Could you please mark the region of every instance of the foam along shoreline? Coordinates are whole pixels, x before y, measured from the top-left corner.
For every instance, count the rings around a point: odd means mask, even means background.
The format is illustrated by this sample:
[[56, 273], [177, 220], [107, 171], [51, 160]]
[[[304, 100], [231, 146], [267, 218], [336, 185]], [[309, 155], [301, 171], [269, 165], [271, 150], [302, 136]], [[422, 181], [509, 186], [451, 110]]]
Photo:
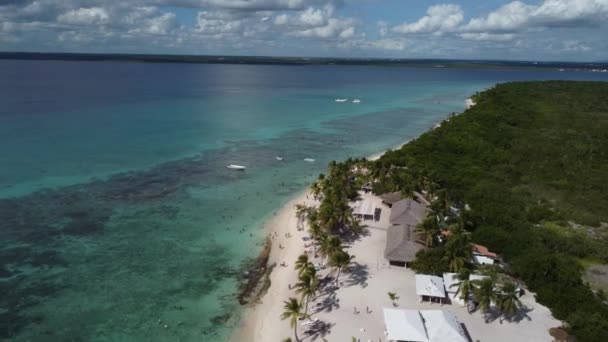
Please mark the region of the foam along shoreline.
[[[343, 285], [331, 294], [320, 294], [311, 303], [309, 311], [313, 318], [328, 323], [330, 327], [326, 335], [320, 336], [330, 341], [350, 341], [353, 337], [363, 341], [386, 341], [383, 308], [393, 306], [386, 293], [394, 291], [400, 298], [396, 304], [401, 308], [424, 310], [429, 309], [441, 309], [450, 311], [464, 324], [473, 340], [506, 342], [515, 340], [530, 341], [553, 341], [547, 330], [562, 324], [554, 318], [549, 309], [537, 303], [533, 293], [527, 292], [521, 299], [528, 309], [524, 318], [517, 322], [500, 323], [496, 320], [485, 324], [483, 314], [479, 311], [469, 314], [465, 307], [457, 304], [443, 305], [420, 302], [415, 290], [415, 274], [412, 270], [391, 266], [384, 257], [384, 251], [389, 223], [390, 209], [382, 205], [380, 197], [369, 194], [361, 194], [383, 210], [379, 222], [364, 221], [368, 226], [368, 234], [349, 245], [349, 253], [354, 256], [353, 270], [343, 276]], [[270, 285], [257, 301], [246, 307], [238, 326], [231, 337], [231, 341], [250, 341], [255, 342], [280, 341], [288, 337], [293, 337], [293, 331], [288, 322], [280, 319], [285, 302], [290, 297], [300, 298], [291, 287], [297, 282], [297, 273], [294, 268], [294, 264], [300, 254], [304, 252], [306, 242], [302, 239], [308, 235], [305, 228], [299, 230], [295, 204], [313, 205], [318, 204], [308, 190], [289, 200], [265, 226], [265, 233], [271, 238], [272, 246], [268, 259], [268, 268], [276, 265], [268, 277]], [[300, 337], [307, 330], [303, 326], [308, 320], [299, 323]], [[367, 159], [378, 159], [384, 152], [371, 156]], [[327, 274], [328, 270], [322, 270], [320, 276]], [[329, 300], [331, 304], [317, 304]], [[316, 264], [320, 259], [312, 259]]]
[[[400, 149], [405, 145], [411, 141], [412, 140], [406, 140], [406, 141], [400, 144], [396, 145], [389, 149], [384, 151], [373, 154], [367, 158], [367, 159], [371, 161], [379, 159], [381, 156], [389, 150], [396, 150]], [[467, 98], [465, 101], [465, 110], [470, 108], [476, 104], [471, 98]], [[450, 119], [448, 117], [440, 122], [434, 125], [432, 129], [436, 128], [441, 126], [441, 122], [445, 121]]]
[[[240, 325], [232, 335], [231, 341], [279, 341], [291, 335], [292, 330], [287, 322], [280, 321], [280, 316], [283, 311], [283, 301], [287, 300], [290, 296], [294, 296], [289, 287], [297, 282], [297, 276], [293, 265], [298, 256], [304, 251], [304, 244], [302, 238], [307, 234], [305, 230], [298, 230], [298, 220], [296, 216], [295, 204], [315, 205], [313, 197], [307, 190], [289, 201], [265, 225], [265, 233], [271, 238], [272, 246], [268, 259], [268, 267], [276, 265], [269, 276], [270, 286], [257, 302], [250, 305], [244, 310]], [[280, 266], [284, 261], [287, 266]]]

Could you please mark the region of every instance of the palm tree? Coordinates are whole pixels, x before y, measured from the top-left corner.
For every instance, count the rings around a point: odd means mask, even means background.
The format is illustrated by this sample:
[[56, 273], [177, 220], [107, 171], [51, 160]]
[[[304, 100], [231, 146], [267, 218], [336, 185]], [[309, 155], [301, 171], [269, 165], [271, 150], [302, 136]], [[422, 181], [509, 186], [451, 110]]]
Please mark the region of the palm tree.
[[331, 257], [335, 252], [343, 250], [342, 243], [339, 237], [332, 235], [326, 235], [321, 241], [319, 248], [319, 252], [323, 258], [328, 257]]
[[313, 271], [314, 269], [314, 265], [310, 262], [307, 254], [303, 254], [298, 257], [298, 258], [295, 264], [295, 268], [298, 272], [299, 277], [300, 276], [308, 271], [312, 267]]
[[322, 191], [322, 186], [319, 184], [322, 182], [318, 181], [316, 181], [312, 183], [311, 188], [311, 192], [314, 198], [316, 199], [320, 198]]
[[460, 294], [460, 298], [463, 299], [466, 307], [469, 308], [468, 304], [470, 296], [473, 291], [473, 285], [469, 278], [470, 276], [470, 272], [467, 268], [463, 268], [458, 272], [457, 276], [458, 282], [450, 286], [452, 287], [457, 287], [455, 295]]
[[302, 296], [302, 300], [305, 301], [304, 316], [307, 316], [307, 311], [310, 298], [315, 296], [319, 286], [319, 280], [317, 276], [314, 267], [311, 271], [304, 273], [299, 277], [300, 281], [296, 285], [296, 293], [301, 294]]
[[434, 244], [440, 232], [438, 221], [436, 215], [432, 214], [424, 219], [416, 228], [415, 230], [424, 243], [426, 247], [432, 247]]
[[290, 319], [290, 326], [294, 328], [294, 334], [296, 342], [300, 341], [297, 334], [297, 323], [300, 317], [302, 317], [302, 304], [295, 298], [289, 298], [289, 300], [284, 302], [285, 303], [284, 307], [284, 311], [281, 316], [281, 320]]
[[[497, 297], [497, 307], [506, 318], [510, 320], [511, 317], [523, 307], [523, 305], [518, 297], [517, 292], [517, 287], [512, 281], [508, 280], [502, 285]], [[502, 323], [502, 314], [500, 322]]]
[[441, 189], [435, 192], [435, 199], [431, 201], [431, 207], [432, 211], [439, 215], [443, 219], [448, 214], [450, 207], [450, 203], [448, 193], [446, 189]]
[[448, 263], [448, 267], [451, 272], [458, 272], [471, 260], [472, 256], [470, 236], [462, 231], [453, 231], [449, 237], [445, 247], [444, 261]]
[[310, 234], [312, 239], [317, 240], [321, 240], [321, 239], [324, 233], [323, 230], [319, 224], [316, 220], [310, 220], [309, 223], [309, 227], [308, 231]]
[[497, 297], [495, 291], [495, 287], [496, 283], [494, 277], [486, 277], [482, 279], [476, 280], [472, 282], [475, 286], [473, 289], [474, 294], [479, 306], [484, 314], [485, 321], [488, 322], [487, 313], [491, 306], [492, 302], [496, 302]]
[[361, 224], [359, 220], [354, 219], [350, 224], [350, 230], [354, 235], [358, 235], [362, 233], [365, 227], [365, 226]]
[[390, 299], [393, 305], [394, 306], [396, 307], [397, 306], [396, 301], [400, 298], [395, 294], [397, 293], [389, 292], [388, 293], [389, 299]]
[[342, 250], [341, 250], [332, 254], [330, 258], [330, 266], [335, 267], [338, 271], [337, 275], [336, 276], [336, 284], [338, 284], [340, 274], [343, 269], [348, 269], [349, 266], [352, 258], [348, 253]]

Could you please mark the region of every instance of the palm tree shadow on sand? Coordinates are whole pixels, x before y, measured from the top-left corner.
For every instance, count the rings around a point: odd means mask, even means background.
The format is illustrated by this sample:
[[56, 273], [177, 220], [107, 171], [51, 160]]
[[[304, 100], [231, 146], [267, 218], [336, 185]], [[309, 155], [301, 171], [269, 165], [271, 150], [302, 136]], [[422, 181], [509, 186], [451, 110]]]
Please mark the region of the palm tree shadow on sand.
[[323, 321], [319, 321], [309, 328], [304, 331], [301, 341], [314, 341], [320, 338], [324, 338], [331, 333], [331, 328], [336, 325], [333, 323]]
[[525, 319], [532, 322], [532, 318], [528, 315], [533, 309], [526, 306], [519, 309], [516, 313], [511, 316], [505, 317], [502, 312], [495, 307], [493, 307], [487, 311], [486, 315], [488, 323], [493, 322], [497, 320], [502, 324], [503, 322], [512, 323], [518, 323]]
[[349, 287], [358, 285], [364, 288], [367, 286], [367, 282], [369, 275], [369, 268], [367, 265], [363, 265], [357, 262], [353, 262], [349, 267], [348, 273], [349, 277], [345, 280], [344, 285], [345, 287]]

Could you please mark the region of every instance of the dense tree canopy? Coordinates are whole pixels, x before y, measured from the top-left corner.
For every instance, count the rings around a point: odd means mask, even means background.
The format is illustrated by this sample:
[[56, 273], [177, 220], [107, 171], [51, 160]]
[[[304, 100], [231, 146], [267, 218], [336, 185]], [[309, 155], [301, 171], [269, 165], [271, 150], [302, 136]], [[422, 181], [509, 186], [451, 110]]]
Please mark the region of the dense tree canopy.
[[[399, 150], [389, 152], [369, 166], [371, 175], [379, 181], [374, 185], [374, 193], [424, 191], [436, 199], [448, 198], [453, 203], [466, 203], [470, 208], [462, 225], [472, 232], [473, 240], [501, 253], [510, 264], [513, 275], [524, 280], [541, 303], [549, 306], [556, 317], [567, 321], [573, 334], [581, 341], [608, 341], [608, 308], [581, 279], [582, 269], [579, 260], [590, 259], [608, 262], [608, 233], [601, 223], [608, 222], [608, 83], [551, 81], [501, 84], [474, 97], [477, 104], [460, 115], [450, 117], [439, 127], [422, 135]], [[422, 252], [415, 266], [443, 271], [445, 266], [433, 264], [433, 260], [439, 261], [449, 254], [448, 246]], [[436, 212], [447, 208], [437, 200]], [[505, 308], [516, 304], [505, 299]], [[455, 269], [460, 265], [454, 262], [450, 268]]]

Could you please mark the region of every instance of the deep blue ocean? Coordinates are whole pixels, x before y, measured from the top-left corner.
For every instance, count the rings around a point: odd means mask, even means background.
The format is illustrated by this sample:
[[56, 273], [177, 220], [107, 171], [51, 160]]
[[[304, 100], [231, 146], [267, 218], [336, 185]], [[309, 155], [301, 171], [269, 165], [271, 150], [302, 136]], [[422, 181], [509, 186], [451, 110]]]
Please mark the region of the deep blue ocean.
[[[241, 311], [235, 295], [244, 266], [259, 253], [264, 236], [262, 224], [291, 197], [303, 190], [330, 160], [370, 155], [414, 138], [450, 114], [463, 111], [466, 97], [502, 81], [565, 79], [608, 81], [608, 74], [571, 71], [375, 67], [353, 66], [286, 66], [163, 64], [114, 62], [2, 61], [0, 70], [0, 341], [224, 341], [239, 321]], [[231, 163], [248, 166], [246, 172], [237, 172], [224, 167]], [[209, 338], [210, 328], [219, 335]], [[335, 98], [349, 98], [344, 102], [336, 102]]]

